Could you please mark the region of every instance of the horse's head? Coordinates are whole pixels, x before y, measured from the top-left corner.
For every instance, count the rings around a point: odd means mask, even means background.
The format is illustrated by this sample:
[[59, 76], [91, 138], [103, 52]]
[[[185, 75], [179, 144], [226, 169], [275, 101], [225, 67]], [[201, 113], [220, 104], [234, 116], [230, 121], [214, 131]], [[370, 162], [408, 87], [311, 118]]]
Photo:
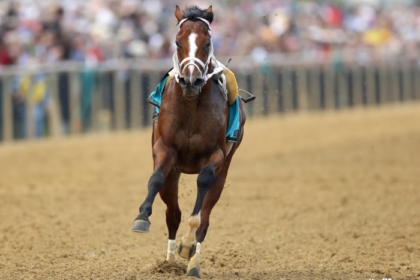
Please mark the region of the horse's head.
[[213, 19], [213, 14], [211, 5], [207, 10], [202, 10], [195, 6], [189, 7], [183, 12], [176, 5], [175, 15], [180, 26], [180, 30], [176, 37], [177, 52], [175, 65], [179, 68], [179, 83], [183, 91], [184, 97], [189, 98], [193, 98], [197, 97], [201, 88], [206, 82], [206, 75], [213, 51], [213, 47], [211, 41], [211, 36], [210, 25]]

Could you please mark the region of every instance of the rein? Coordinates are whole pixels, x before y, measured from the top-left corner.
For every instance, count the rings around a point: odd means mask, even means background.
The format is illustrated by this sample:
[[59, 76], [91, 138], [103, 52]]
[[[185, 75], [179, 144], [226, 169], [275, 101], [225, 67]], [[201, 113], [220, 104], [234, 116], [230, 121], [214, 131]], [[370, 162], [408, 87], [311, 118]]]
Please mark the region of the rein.
[[[203, 78], [204, 84], [208, 83], [206, 82], [216, 74], [218, 74], [224, 70], [220, 65], [215, 56], [214, 57], [214, 52], [212, 40], [210, 38], [210, 51], [206, 63], [204, 63], [199, 59], [195, 57], [188, 57], [181, 61], [180, 64], [177, 53], [176, 51], [173, 58], [175, 73], [175, 78], [177, 83], [179, 83], [180, 74], [184, 68], [188, 66], [188, 65], [192, 65], [196, 67], [200, 73], [202, 80]], [[216, 65], [212, 73], [207, 74], [210, 63], [212, 59]], [[209, 29], [209, 34], [211, 35], [210, 23], [205, 19], [198, 17], [198, 19], [206, 23]], [[180, 21], [179, 24], [180, 30], [183, 23], [189, 19], [187, 18]], [[196, 63], [197, 63], [203, 68], [203, 72], [200, 68]]]

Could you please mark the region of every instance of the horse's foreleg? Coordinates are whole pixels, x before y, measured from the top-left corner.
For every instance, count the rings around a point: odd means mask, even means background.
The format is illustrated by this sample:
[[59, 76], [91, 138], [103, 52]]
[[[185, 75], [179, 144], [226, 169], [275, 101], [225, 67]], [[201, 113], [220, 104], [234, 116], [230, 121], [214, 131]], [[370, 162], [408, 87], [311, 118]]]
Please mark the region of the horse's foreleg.
[[152, 206], [157, 193], [159, 193], [164, 186], [166, 177], [171, 173], [169, 172], [173, 169], [174, 159], [173, 154], [165, 147], [159, 143], [156, 144], [153, 150], [154, 154], [154, 171], [148, 182], [148, 193], [145, 200], [140, 207], [139, 214], [134, 221], [132, 231], [137, 232], [149, 232], [149, 228], [150, 224], [149, 217], [152, 213]]
[[149, 180], [148, 185], [148, 193], [145, 200], [141, 205], [139, 209], [139, 214], [134, 221], [132, 231], [137, 232], [144, 233], [149, 231], [150, 224], [149, 217], [152, 213], [152, 206], [155, 198], [157, 194], [162, 188], [165, 182], [165, 178], [164, 173], [162, 169], [159, 169], [154, 172]]
[[181, 212], [178, 203], [178, 184], [180, 176], [180, 171], [173, 169], [168, 176], [162, 189], [159, 193], [162, 199], [167, 206], [166, 215], [166, 221], [168, 230], [169, 238], [168, 242], [167, 259], [169, 261], [173, 261], [175, 257], [175, 251], [176, 245], [175, 241], [178, 228], [181, 221]]

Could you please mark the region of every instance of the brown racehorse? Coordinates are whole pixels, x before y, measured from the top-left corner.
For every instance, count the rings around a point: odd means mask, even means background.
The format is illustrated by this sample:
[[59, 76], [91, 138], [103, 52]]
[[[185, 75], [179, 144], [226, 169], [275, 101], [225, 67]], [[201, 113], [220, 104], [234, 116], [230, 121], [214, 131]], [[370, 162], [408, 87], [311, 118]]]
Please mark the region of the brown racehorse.
[[168, 260], [173, 260], [175, 255], [175, 238], [181, 219], [181, 213], [178, 203], [178, 184], [181, 173], [190, 174], [199, 174], [197, 180], [197, 197], [195, 206], [189, 219], [187, 232], [183, 237], [178, 248], [179, 256], [190, 259], [187, 271], [189, 277], [200, 277], [199, 255], [201, 246], [209, 226], [209, 220], [211, 212], [221, 195], [232, 158], [243, 139], [245, 116], [243, 102], [239, 99], [240, 117], [240, 128], [237, 143], [228, 143], [226, 139], [226, 133], [229, 116], [229, 108], [222, 88], [217, 81], [220, 75], [215, 75], [207, 79], [209, 73], [215, 70], [210, 62], [213, 58], [210, 25], [213, 19], [212, 7], [206, 10], [201, 10], [196, 7], [189, 7], [182, 13], [177, 5], [175, 15], [180, 25], [180, 30], [176, 37], [178, 61], [183, 61], [174, 67], [179, 69], [179, 76], [170, 82], [163, 95], [158, 119], [153, 124], [152, 144], [153, 148], [154, 171], [148, 183], [148, 194], [140, 209], [140, 213], [133, 223], [133, 232], [148, 232], [150, 223], [149, 217], [152, 213], [152, 205], [158, 192], [167, 206], [166, 215], [166, 220], [169, 233]]

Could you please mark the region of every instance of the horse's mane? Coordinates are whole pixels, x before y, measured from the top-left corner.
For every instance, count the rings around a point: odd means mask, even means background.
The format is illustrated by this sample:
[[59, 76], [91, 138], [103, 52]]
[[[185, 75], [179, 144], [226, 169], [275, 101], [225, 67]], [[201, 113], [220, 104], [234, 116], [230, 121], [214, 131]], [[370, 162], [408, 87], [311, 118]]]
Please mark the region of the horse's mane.
[[183, 18], [186, 19], [194, 21], [194, 22], [199, 21], [199, 17], [206, 19], [211, 25], [212, 22], [214, 17], [213, 13], [207, 13], [207, 9], [201, 9], [194, 5], [195, 6], [190, 6], [183, 10]]

